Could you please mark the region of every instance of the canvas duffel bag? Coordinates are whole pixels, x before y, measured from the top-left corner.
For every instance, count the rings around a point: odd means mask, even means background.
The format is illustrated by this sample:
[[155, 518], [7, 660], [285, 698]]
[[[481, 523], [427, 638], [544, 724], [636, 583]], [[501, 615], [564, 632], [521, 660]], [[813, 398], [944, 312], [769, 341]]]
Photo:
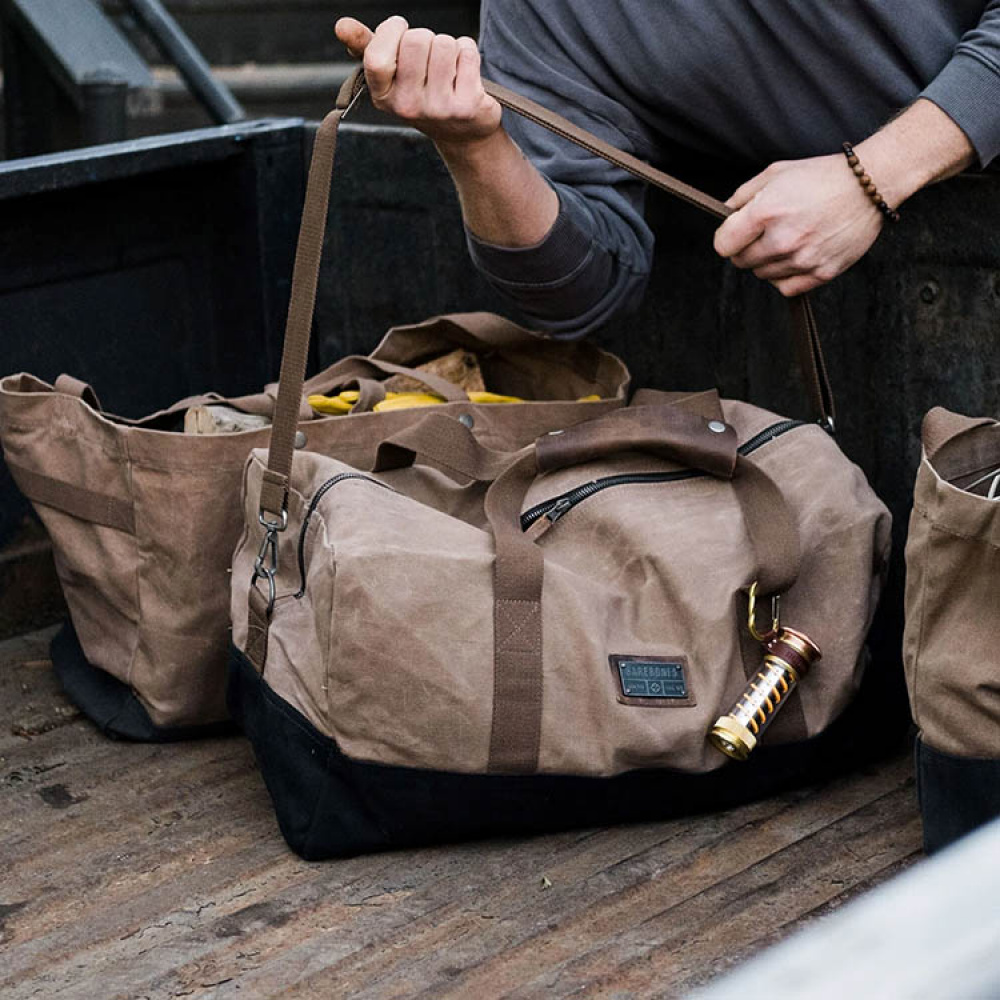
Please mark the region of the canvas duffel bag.
[[[315, 449], [293, 452], [294, 409], [307, 350], [308, 317], [289, 323], [270, 449], [252, 453], [244, 482], [244, 532], [233, 562], [230, 708], [252, 741], [284, 835], [296, 852], [313, 859], [418, 843], [662, 816], [743, 800], [809, 774], [858, 687], [867, 659], [864, 642], [885, 576], [890, 540], [890, 514], [825, 430], [707, 392], [685, 395], [639, 394], [631, 407], [541, 438], [515, 454], [487, 448], [454, 419], [436, 412], [384, 442], [370, 466], [353, 466]], [[793, 694], [778, 689], [762, 711], [783, 710], [747, 763], [733, 764], [706, 739], [715, 722], [733, 706], [775, 645], [776, 632], [753, 640], [748, 627], [749, 594], [781, 600], [781, 622], [805, 633], [822, 651], [822, 661]], [[830, 395], [808, 303], [798, 301], [792, 308], [814, 402], [827, 422]], [[317, 137], [308, 198], [326, 189], [341, 111], [329, 115]], [[603, 144], [536, 106], [489, 85], [509, 105], [606, 156]], [[629, 158], [627, 168], [721, 217], [723, 205]]]
[[906, 550], [904, 661], [913, 717], [919, 729], [916, 751], [918, 789], [927, 852], [936, 851], [1000, 814], [1000, 521], [1000, 421], [965, 417], [938, 407], [927, 414], [922, 427], [923, 453], [917, 476]]
[[[188, 407], [221, 400], [211, 395], [191, 398], [139, 421], [125, 420], [104, 413], [90, 387], [64, 375], [54, 386], [23, 373], [0, 381], [0, 437], [11, 474], [48, 529], [71, 620], [51, 645], [54, 666], [70, 698], [109, 735], [138, 740], [172, 740], [213, 733], [226, 718], [225, 678], [228, 647], [228, 569], [242, 526], [238, 508], [243, 471], [250, 449], [267, 444], [268, 428], [227, 434], [196, 435], [177, 432]], [[372, 460], [377, 443], [423, 414], [415, 409], [376, 411], [387, 375], [407, 374], [446, 400], [437, 408], [466, 420], [483, 441], [497, 447], [517, 447], [549, 429], [565, 427], [624, 405], [630, 375], [618, 359], [592, 345], [547, 341], [495, 315], [474, 313], [441, 317], [390, 331], [370, 356], [345, 358], [307, 382], [293, 410], [300, 444], [363, 466]], [[520, 403], [471, 403], [465, 391], [415, 366], [458, 347], [476, 354], [489, 389], [526, 400]], [[306, 397], [357, 387], [360, 398], [350, 416], [319, 417], [304, 401]], [[227, 402], [237, 409], [270, 416], [274, 407], [274, 389]], [[326, 204], [312, 206], [313, 230], [321, 234]]]

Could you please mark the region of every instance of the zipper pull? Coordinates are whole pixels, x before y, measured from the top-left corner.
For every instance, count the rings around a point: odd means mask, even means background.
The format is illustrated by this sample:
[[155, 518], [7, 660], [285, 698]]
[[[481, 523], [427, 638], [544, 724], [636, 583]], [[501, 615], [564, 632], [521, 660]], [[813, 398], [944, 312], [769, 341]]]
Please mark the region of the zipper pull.
[[574, 502], [568, 497], [564, 497], [560, 499], [546, 512], [545, 517], [553, 524], [557, 521], [564, 515], [574, 506]]

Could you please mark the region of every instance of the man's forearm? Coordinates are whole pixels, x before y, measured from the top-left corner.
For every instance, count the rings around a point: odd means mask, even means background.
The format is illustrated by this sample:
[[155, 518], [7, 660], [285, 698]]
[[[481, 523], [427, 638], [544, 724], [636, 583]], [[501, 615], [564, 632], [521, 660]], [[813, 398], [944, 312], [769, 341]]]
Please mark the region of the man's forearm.
[[894, 209], [922, 188], [959, 173], [975, 163], [976, 155], [971, 142], [954, 121], [932, 101], [920, 99], [876, 133], [855, 147], [861, 163], [875, 182], [884, 199]]
[[541, 242], [550, 231], [559, 213], [559, 199], [555, 192], [532, 163], [528, 160], [503, 128], [483, 139], [459, 142], [436, 141], [437, 146], [454, 179], [467, 228], [483, 242], [510, 248], [530, 247]]

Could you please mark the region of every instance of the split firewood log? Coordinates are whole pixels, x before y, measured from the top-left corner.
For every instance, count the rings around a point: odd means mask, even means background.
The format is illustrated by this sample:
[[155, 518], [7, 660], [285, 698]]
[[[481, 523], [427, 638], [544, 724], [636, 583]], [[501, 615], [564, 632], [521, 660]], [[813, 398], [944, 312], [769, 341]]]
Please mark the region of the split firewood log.
[[235, 433], [250, 430], [254, 430], [270, 426], [271, 420], [265, 416], [245, 413], [224, 405], [204, 405], [190, 408], [185, 412], [184, 433], [202, 435]]
[[[477, 356], [463, 349], [457, 349], [417, 366], [417, 370], [424, 371], [444, 378], [468, 392], [482, 392], [486, 389]], [[404, 375], [393, 375], [384, 382], [387, 392], [417, 392], [426, 391], [426, 387], [414, 378]]]

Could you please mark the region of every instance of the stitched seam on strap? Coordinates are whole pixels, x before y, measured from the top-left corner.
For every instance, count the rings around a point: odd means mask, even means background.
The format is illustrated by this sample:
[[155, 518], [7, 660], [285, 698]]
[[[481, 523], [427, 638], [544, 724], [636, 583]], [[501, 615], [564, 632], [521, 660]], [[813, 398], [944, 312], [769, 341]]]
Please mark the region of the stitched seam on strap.
[[[537, 602], [520, 599], [514, 599], [508, 600], [502, 599], [497, 602], [499, 612], [508, 620], [503, 622], [506, 628], [510, 629], [516, 620], [521, 619], [512, 631], [508, 631], [498, 644], [501, 650], [510, 651], [529, 652], [533, 650], [533, 646], [518, 647], [509, 645], [521, 632], [537, 618], [538, 614]], [[505, 609], [499, 606], [508, 604], [522, 604], [533, 606], [526, 616], [523, 611]]]

